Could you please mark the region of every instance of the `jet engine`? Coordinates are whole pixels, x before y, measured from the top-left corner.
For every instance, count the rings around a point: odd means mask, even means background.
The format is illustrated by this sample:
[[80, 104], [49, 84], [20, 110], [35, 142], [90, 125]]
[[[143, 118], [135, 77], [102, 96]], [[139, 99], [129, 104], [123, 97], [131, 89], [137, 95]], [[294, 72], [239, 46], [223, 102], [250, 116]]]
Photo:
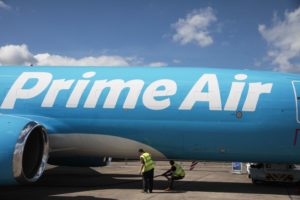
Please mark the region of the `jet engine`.
[[40, 124], [27, 118], [4, 115], [0, 115], [0, 184], [2, 185], [21, 184], [32, 183], [38, 180], [42, 176], [47, 162], [48, 156], [49, 145], [48, 141], [47, 130]]

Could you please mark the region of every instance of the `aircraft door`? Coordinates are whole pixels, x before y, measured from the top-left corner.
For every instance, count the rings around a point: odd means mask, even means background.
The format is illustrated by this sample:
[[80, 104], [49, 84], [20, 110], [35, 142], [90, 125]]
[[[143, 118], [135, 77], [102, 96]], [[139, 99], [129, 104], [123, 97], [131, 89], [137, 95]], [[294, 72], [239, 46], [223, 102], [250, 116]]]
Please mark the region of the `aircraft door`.
[[292, 81], [292, 83], [294, 91], [296, 106], [296, 119], [297, 123], [300, 123], [300, 115], [299, 117], [300, 113], [300, 81]]
[[[300, 81], [292, 81], [293, 88], [294, 92], [296, 108], [296, 120], [299, 125], [300, 121]], [[300, 146], [296, 144], [298, 143], [297, 142], [299, 137], [300, 132], [300, 128], [298, 127], [297, 129], [296, 127], [293, 144], [296, 148], [297, 145], [299, 149]]]

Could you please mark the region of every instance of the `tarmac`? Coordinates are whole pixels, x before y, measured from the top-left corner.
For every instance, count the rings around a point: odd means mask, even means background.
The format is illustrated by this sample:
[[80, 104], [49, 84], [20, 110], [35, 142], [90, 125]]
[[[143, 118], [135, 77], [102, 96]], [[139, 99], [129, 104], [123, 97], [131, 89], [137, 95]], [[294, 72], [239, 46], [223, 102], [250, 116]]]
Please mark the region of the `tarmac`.
[[[126, 199], [130, 200], [135, 199], [141, 200], [152, 199], [176, 200], [187, 199], [194, 199], [215, 200], [219, 199], [226, 200], [265, 200], [300, 200], [300, 185], [292, 184], [265, 183], [254, 185], [248, 177], [244, 170], [242, 174], [233, 174], [231, 170], [231, 163], [223, 163], [201, 162], [191, 171], [189, 171], [190, 162], [183, 162], [181, 163], [186, 171], [186, 177], [182, 180], [175, 182], [173, 191], [164, 191], [168, 184], [167, 180], [163, 177], [157, 177], [154, 181], [154, 188], [153, 193], [142, 193], [142, 187], [141, 177], [138, 173], [140, 166], [139, 161], [129, 162], [112, 162], [110, 166], [95, 168], [62, 167], [48, 166], [41, 180], [32, 185], [24, 186], [0, 186], [0, 200], [12, 199], [45, 200], [107, 200]], [[161, 161], [156, 163], [155, 175], [159, 175], [169, 168], [168, 162]]]

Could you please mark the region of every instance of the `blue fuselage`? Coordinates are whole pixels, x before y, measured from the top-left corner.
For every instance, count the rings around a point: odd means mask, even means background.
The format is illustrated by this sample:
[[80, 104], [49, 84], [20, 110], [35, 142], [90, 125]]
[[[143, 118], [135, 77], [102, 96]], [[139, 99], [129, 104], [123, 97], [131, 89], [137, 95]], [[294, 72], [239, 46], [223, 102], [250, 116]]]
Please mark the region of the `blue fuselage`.
[[[49, 136], [57, 134], [66, 135], [78, 134], [84, 139], [84, 135], [107, 135], [127, 139], [149, 146], [161, 153], [167, 158], [236, 161], [292, 163], [300, 163], [300, 143], [297, 130], [300, 126], [298, 122], [298, 96], [300, 96], [300, 76], [293, 74], [242, 70], [244, 71], [200, 68], [117, 68], [89, 67], [0, 67], [0, 114], [22, 116], [36, 121], [44, 125], [48, 130]], [[131, 157], [125, 152], [117, 152], [116, 157]], [[109, 156], [109, 151], [105, 153]]]

